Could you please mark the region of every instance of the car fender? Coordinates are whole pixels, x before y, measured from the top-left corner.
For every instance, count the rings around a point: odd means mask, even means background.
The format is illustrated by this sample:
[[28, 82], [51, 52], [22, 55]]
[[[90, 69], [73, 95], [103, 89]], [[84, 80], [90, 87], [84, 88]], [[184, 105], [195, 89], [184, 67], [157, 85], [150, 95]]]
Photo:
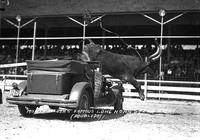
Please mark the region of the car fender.
[[79, 82], [75, 84], [74, 85], [71, 90], [69, 100], [74, 101], [76, 101], [78, 104], [78, 100], [79, 101], [82, 94], [84, 90], [86, 90], [88, 87], [92, 92], [92, 88], [88, 82]]
[[26, 89], [27, 85], [27, 80], [23, 80], [25, 81], [20, 82], [18, 86], [20, 89], [21, 90], [25, 91], [24, 90]]
[[122, 98], [123, 101], [123, 98], [122, 93], [124, 92], [124, 88], [120, 85], [116, 85], [112, 87], [112, 91], [113, 91], [117, 99], [118, 98]]
[[18, 84], [18, 88], [20, 89], [20, 97], [22, 95], [25, 90], [26, 92], [27, 84], [27, 80], [25, 80], [23, 81]]

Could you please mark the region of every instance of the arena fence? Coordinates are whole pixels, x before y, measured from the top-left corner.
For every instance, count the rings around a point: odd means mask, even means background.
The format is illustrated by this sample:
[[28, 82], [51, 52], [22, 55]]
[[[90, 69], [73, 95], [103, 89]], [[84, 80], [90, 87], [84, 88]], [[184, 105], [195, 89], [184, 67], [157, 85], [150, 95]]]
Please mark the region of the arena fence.
[[[172, 100], [172, 99], [177, 100], [187, 100], [196, 101], [200, 101], [200, 82], [194, 82], [176, 81], [169, 81], [161, 80], [163, 81], [155, 80], [138, 80], [141, 84], [147, 99], [159, 99], [159, 100], [163, 99]], [[133, 90], [130, 90], [126, 91], [125, 89], [124, 96], [127, 97], [138, 97], [138, 93]], [[134, 87], [133, 87], [128, 84], [124, 86], [130, 87], [128, 88], [124, 88], [127, 89], [134, 89]]]
[[[155, 99], [162, 100], [160, 99], [167, 100], [181, 100], [196, 101], [200, 101], [200, 82], [182, 81], [176, 81], [158, 80], [141, 80], [139, 79], [137, 80], [141, 85], [142, 90], [144, 90], [145, 98], [146, 100], [151, 99]], [[125, 90], [123, 94], [124, 97], [133, 98], [139, 98], [139, 94], [138, 94], [133, 86], [129, 84], [123, 84], [123, 86]], [[116, 79], [112, 79], [110, 76], [110, 79], [114, 80], [118, 80]]]
[[[168, 100], [183, 100], [196, 101], [200, 101], [200, 82], [195, 82], [175, 81], [169, 81], [161, 80], [163, 81], [155, 80], [138, 80], [141, 84], [142, 89], [143, 89], [146, 96], [146, 100], [152, 99], [156, 99], [161, 100], [161, 99]], [[27, 79], [27, 76], [25, 75], [0, 75], [0, 88], [2, 89], [3, 93], [7, 90], [8, 91], [10, 90], [12, 86], [11, 86], [13, 82], [19, 83], [20, 82]], [[133, 86], [129, 84], [125, 84], [123, 85], [125, 90], [123, 94], [124, 97], [127, 98], [137, 98], [139, 97], [137, 92], [135, 91]], [[112, 79], [114, 81], [118, 79]]]

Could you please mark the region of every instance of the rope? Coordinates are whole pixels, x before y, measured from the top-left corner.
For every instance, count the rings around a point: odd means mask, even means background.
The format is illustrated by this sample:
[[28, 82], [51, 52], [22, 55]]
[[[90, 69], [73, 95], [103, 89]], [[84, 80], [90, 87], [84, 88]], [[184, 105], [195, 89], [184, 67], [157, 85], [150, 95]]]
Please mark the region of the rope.
[[[118, 36], [118, 37], [122, 42], [123, 44], [127, 46], [127, 48], [130, 48], [130, 47], [120, 36], [120, 35], [107, 29], [103, 27], [102, 21], [100, 18], [100, 28], [106, 32], [113, 34], [117, 36]], [[133, 49], [134, 49], [136, 53], [137, 53], [141, 60], [142, 62], [143, 60], [140, 54], [135, 48], [131, 47]]]

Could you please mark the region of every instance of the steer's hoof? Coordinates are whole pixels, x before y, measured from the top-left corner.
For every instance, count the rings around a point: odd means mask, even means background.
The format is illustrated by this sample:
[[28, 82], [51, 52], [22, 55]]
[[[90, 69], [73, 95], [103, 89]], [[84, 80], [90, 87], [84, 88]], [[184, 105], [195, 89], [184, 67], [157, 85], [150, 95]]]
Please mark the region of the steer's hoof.
[[144, 101], [145, 97], [144, 95], [141, 95], [139, 96], [140, 100]]

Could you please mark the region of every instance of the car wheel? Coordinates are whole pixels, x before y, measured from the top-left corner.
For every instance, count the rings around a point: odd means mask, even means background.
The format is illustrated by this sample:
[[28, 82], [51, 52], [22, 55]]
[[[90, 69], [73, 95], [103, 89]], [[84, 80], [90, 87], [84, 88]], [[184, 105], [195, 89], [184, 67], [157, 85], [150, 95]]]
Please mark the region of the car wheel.
[[78, 109], [87, 110], [90, 108], [90, 103], [91, 101], [89, 95], [87, 91], [85, 91], [82, 95], [80, 99]]
[[18, 105], [18, 109], [21, 115], [25, 117], [29, 117], [33, 115], [37, 107], [35, 106], [28, 106], [22, 105]]
[[117, 98], [115, 103], [114, 104], [114, 110], [122, 110], [123, 108], [123, 99], [121, 98]]

